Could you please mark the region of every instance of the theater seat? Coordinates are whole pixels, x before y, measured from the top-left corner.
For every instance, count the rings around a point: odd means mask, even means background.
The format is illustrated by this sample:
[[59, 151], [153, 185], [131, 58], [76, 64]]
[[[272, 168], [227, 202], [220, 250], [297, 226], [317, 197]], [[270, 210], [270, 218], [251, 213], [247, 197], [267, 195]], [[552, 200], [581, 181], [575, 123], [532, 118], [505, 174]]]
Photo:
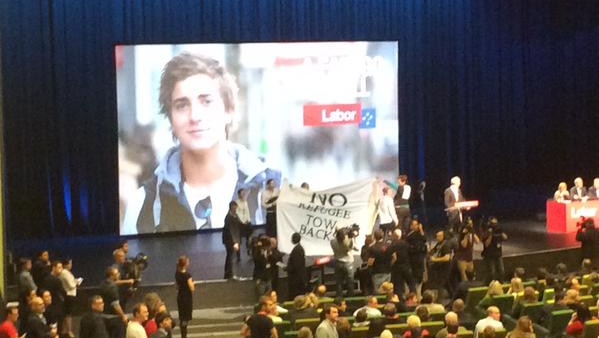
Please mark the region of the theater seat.
[[368, 326], [362, 326], [360, 327], [352, 327], [351, 333], [350, 334], [350, 338], [365, 338], [367, 335], [369, 328]]
[[583, 333], [583, 338], [595, 338], [599, 337], [599, 319], [594, 319], [596, 320], [590, 320], [585, 322]]
[[421, 325], [422, 328], [428, 330], [431, 337], [434, 337], [445, 325], [444, 321], [430, 321], [428, 322], [422, 322]]
[[316, 329], [320, 323], [320, 318], [300, 318], [302, 319], [297, 319], [294, 324], [294, 330], [299, 330], [301, 327], [306, 326], [310, 328], [313, 333], [315, 333]]

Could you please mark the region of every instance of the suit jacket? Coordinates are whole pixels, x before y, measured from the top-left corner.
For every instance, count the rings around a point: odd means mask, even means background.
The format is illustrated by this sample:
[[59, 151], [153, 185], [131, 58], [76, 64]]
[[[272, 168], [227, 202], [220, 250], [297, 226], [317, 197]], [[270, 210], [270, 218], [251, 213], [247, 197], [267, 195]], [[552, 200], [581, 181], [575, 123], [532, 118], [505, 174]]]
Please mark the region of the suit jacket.
[[49, 338], [51, 335], [51, 331], [49, 326], [45, 323], [41, 317], [34, 313], [31, 313], [27, 319], [27, 323], [25, 328], [27, 334], [27, 338]]
[[599, 199], [599, 190], [593, 186], [588, 189], [588, 194], [586, 195], [590, 198], [588, 199]]
[[240, 230], [242, 226], [241, 221], [237, 215], [232, 215], [229, 211], [225, 218], [223, 230], [222, 235], [222, 241], [225, 246], [231, 248], [236, 243], [240, 243]]
[[305, 252], [301, 244], [297, 244], [290, 253], [288, 262], [287, 267], [287, 271], [290, 280], [293, 279], [299, 282], [305, 283], [306, 278], [305, 256]]
[[[570, 195], [571, 199], [575, 200], [576, 199], [580, 199], [583, 197], [587, 196], [587, 190], [585, 187], [581, 187], [581, 191], [580, 196], [577, 192], [577, 188], [576, 187], [572, 187], [570, 190]], [[575, 197], [576, 196], [578, 197]]]
[[[445, 206], [446, 208], [450, 208], [454, 206], [456, 202], [461, 202], [466, 200], [462, 194], [462, 193], [461, 189], [458, 189], [458, 199], [456, 200], [455, 196], [451, 188], [447, 188], [444, 193], [444, 200]], [[449, 210], [452, 211], [459, 211], [457, 210]]]

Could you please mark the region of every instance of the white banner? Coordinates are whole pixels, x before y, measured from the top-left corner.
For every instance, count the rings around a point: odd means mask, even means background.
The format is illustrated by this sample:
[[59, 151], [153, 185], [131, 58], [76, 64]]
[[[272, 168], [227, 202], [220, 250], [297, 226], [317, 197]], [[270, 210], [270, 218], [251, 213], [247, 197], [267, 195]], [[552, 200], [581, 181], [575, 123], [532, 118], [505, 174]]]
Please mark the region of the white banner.
[[296, 232], [300, 233], [302, 237], [301, 242], [307, 256], [333, 255], [330, 245], [330, 240], [335, 238], [335, 231], [340, 228], [347, 227], [357, 223], [360, 227], [360, 232], [354, 243], [358, 249], [363, 245], [365, 235], [371, 232], [376, 214], [375, 204], [378, 181], [374, 178], [357, 181], [349, 184], [320, 191], [310, 191], [297, 187], [291, 187], [287, 184], [283, 183], [277, 203], [277, 225], [278, 247], [281, 252], [288, 253], [294, 248], [291, 239], [292, 234]]

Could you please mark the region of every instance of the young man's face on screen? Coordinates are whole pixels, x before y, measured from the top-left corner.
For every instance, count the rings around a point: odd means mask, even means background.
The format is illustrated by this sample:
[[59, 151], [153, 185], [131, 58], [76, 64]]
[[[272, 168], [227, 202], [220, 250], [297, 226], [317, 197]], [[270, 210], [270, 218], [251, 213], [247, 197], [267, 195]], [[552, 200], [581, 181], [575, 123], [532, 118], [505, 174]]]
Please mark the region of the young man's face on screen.
[[195, 74], [177, 83], [173, 90], [171, 98], [171, 124], [172, 130], [184, 150], [193, 151], [199, 151], [209, 149], [226, 140], [225, 126], [231, 121], [232, 113], [226, 112], [224, 103], [219, 93], [219, 81], [204, 74]]

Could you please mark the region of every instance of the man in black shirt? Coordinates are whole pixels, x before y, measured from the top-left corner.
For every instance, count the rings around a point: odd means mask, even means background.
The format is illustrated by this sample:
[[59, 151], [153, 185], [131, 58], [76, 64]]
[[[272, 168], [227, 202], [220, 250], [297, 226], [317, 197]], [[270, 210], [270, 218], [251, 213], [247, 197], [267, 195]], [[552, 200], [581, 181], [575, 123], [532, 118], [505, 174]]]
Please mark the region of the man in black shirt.
[[443, 290], [447, 291], [447, 285], [451, 264], [451, 255], [452, 251], [451, 244], [446, 238], [444, 231], [439, 231], [436, 235], [437, 242], [429, 253], [429, 263], [428, 276], [429, 288], [434, 289], [438, 289], [440, 293]]
[[594, 220], [590, 218], [584, 221], [581, 226], [579, 226], [576, 236], [576, 240], [581, 242], [581, 251], [582, 259], [590, 259], [591, 263], [594, 268], [599, 268], [599, 232], [595, 227]]
[[493, 217], [489, 219], [487, 231], [482, 236], [483, 247], [482, 256], [487, 268], [487, 284], [493, 280], [497, 280], [501, 281], [504, 280], [505, 276], [504, 266], [502, 256], [502, 242], [508, 238], [499, 225], [497, 218]]
[[104, 310], [104, 302], [101, 296], [97, 295], [93, 295], [90, 299], [89, 303], [91, 311], [83, 315], [81, 319], [80, 324], [79, 338], [109, 338], [109, 337], [104, 318], [103, 318], [102, 314]]
[[273, 309], [276, 305], [270, 298], [270, 297], [264, 296], [260, 297], [261, 311], [253, 315], [248, 318], [242, 328], [242, 337], [263, 338], [278, 338], [278, 333], [271, 319], [267, 316]]
[[107, 329], [111, 338], [122, 338], [125, 334], [125, 324], [127, 323], [128, 319], [121, 306], [119, 300], [119, 290], [116, 281], [120, 279], [120, 271], [112, 265], [105, 270], [106, 279], [100, 284], [100, 293], [107, 306], [104, 306], [104, 313], [113, 316], [106, 321]]
[[234, 200], [229, 203], [229, 210], [225, 218], [222, 236], [222, 242], [225, 246], [226, 254], [224, 272], [224, 279], [229, 279], [234, 278], [233, 265], [233, 259], [240, 248], [240, 231], [242, 224], [237, 214], [237, 204]]
[[391, 280], [391, 252], [387, 244], [383, 241], [384, 235], [383, 231], [377, 228], [374, 232], [375, 243], [369, 249], [369, 255], [368, 264], [372, 269], [372, 277], [374, 290], [378, 291], [383, 282], [387, 282]]
[[392, 234], [392, 241], [390, 251], [392, 255], [391, 280], [394, 286], [394, 293], [398, 295], [401, 299], [404, 290], [405, 284], [407, 284], [410, 292], [416, 292], [415, 284], [412, 275], [409, 258], [409, 248], [407, 242], [402, 239], [402, 233], [400, 229], [395, 229]]

